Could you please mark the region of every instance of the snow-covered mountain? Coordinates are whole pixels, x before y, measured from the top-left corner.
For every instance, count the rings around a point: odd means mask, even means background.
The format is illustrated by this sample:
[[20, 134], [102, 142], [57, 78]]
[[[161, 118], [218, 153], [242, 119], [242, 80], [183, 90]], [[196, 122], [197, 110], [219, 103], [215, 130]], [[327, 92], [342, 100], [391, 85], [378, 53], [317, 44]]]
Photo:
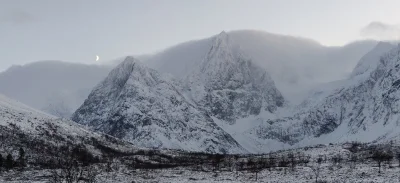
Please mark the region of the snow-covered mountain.
[[210, 152], [215, 153], [234, 153], [247, 152], [233, 138], [219, 127], [208, 114], [200, 110], [187, 99], [183, 92], [183, 87], [181, 83], [175, 80], [171, 76], [161, 74], [154, 70], [147, 67], [132, 57], [128, 57], [120, 65], [110, 72], [106, 79], [96, 86], [85, 102], [74, 114], [72, 119], [77, 122], [91, 127], [92, 129], [106, 133], [128, 141], [140, 147], [163, 148], [181, 149], [185, 150]]
[[[261, 31], [244, 30], [227, 32], [233, 45], [240, 48], [252, 61], [268, 71], [277, 87], [286, 99], [292, 103], [299, 103], [304, 97], [309, 88], [321, 83], [347, 78], [362, 56], [372, 49], [378, 43], [375, 41], [360, 41], [337, 47], [330, 47], [324, 46], [312, 40], [296, 37], [273, 34]], [[201, 62], [210, 49], [216, 36], [212, 37], [180, 44], [167, 49], [159, 53], [142, 58], [138, 57], [147, 65], [161, 72], [170, 73], [178, 78], [184, 78], [191, 73], [192, 69]]]
[[[310, 144], [349, 141], [354, 140], [368, 142], [398, 136], [400, 132], [399, 123], [399, 95], [398, 90], [400, 75], [400, 46], [395, 46], [385, 43], [380, 43], [370, 52], [363, 58], [355, 69], [351, 78], [342, 81], [336, 82], [334, 89], [327, 90], [322, 96], [317, 99], [311, 99], [300, 105], [302, 109], [292, 116], [275, 120], [267, 120], [246, 133], [257, 136], [258, 140], [272, 141], [294, 145]], [[386, 51], [389, 51], [381, 56], [377, 56]]]
[[89, 65], [56, 61], [43, 61], [39, 62], [36, 62], [22, 66], [14, 66], [4, 72], [0, 73], [0, 92], [7, 96], [37, 109], [56, 116], [61, 117], [69, 118], [74, 111], [83, 103], [94, 86], [107, 76], [108, 72], [113, 68], [111, 66], [103, 65]]
[[30, 159], [37, 158], [42, 162], [49, 161], [46, 157], [53, 158], [64, 153], [59, 151], [63, 146], [71, 148], [75, 146], [82, 146], [95, 155], [101, 155], [102, 151], [101, 147], [105, 148], [114, 149], [123, 152], [130, 152], [134, 150], [131, 144], [124, 142], [110, 136], [107, 136], [89, 131], [85, 129], [80, 125], [72, 121], [60, 119], [31, 108], [23, 104], [8, 98], [0, 94], [0, 153], [17, 153], [19, 148], [24, 148]]
[[213, 116], [219, 119], [234, 123], [236, 119], [243, 118], [252, 115], [258, 115], [262, 111], [267, 111], [271, 113], [275, 112], [278, 107], [283, 107], [284, 103], [284, 99], [281, 94], [276, 88], [274, 82], [266, 71], [253, 62], [250, 58], [243, 53], [239, 47], [235, 47], [231, 42], [230, 37], [227, 33], [223, 32], [213, 39], [214, 42], [208, 52], [200, 63], [192, 69], [191, 73], [185, 81], [190, 98], [195, 102], [195, 104], [205, 110]]

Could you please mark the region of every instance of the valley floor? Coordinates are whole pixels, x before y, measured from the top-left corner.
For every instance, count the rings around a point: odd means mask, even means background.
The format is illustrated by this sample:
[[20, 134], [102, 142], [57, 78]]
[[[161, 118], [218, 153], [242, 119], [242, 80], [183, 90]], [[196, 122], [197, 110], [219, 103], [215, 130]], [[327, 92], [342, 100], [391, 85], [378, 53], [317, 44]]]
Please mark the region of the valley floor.
[[[264, 170], [258, 174], [258, 180], [256, 181], [255, 173], [251, 172], [230, 172], [226, 171], [217, 173], [211, 172], [196, 171], [182, 168], [154, 170], [138, 170], [134, 171], [123, 168], [112, 172], [98, 174], [96, 182], [110, 183], [115, 182], [125, 183], [140, 182], [175, 182], [179, 183], [190, 182], [206, 183], [213, 182], [255, 182], [298, 183], [302, 183], [315, 182], [315, 175], [309, 167], [297, 167], [295, 171], [291, 171], [286, 167], [286, 171], [282, 168], [276, 168], [272, 171]], [[382, 169], [382, 173], [378, 174], [378, 167], [368, 164], [359, 164], [355, 169], [351, 169], [348, 165], [343, 165], [342, 168], [332, 167], [327, 164], [323, 164], [320, 175], [319, 180], [329, 182], [341, 182], [345, 183], [366, 182], [371, 183], [400, 182], [400, 168], [396, 167]], [[41, 170], [39, 171], [28, 171], [18, 172], [18, 171], [2, 173], [0, 177], [0, 182], [15, 182], [13, 183], [28, 182], [36, 183], [49, 182], [51, 179], [51, 172], [47, 170]]]

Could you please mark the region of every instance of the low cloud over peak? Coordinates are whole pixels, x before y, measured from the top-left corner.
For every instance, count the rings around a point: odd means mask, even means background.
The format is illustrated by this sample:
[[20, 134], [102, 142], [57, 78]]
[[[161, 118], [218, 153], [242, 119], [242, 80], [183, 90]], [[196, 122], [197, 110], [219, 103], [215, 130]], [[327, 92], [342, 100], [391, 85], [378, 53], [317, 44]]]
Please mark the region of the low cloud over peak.
[[398, 24], [387, 24], [382, 22], [376, 21], [369, 23], [368, 25], [361, 29], [360, 33], [362, 37], [380, 40], [398, 40], [400, 37], [400, 25]]

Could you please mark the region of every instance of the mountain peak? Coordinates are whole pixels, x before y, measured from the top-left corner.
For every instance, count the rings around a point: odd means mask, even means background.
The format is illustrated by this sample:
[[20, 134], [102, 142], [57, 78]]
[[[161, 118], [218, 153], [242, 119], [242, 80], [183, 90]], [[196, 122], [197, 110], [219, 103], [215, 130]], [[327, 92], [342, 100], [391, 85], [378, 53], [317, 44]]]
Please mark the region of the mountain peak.
[[228, 34], [224, 31], [223, 31], [216, 36], [217, 40], [224, 40], [228, 39]]
[[122, 78], [126, 78], [130, 76], [136, 69], [138, 72], [142, 72], [148, 69], [146, 66], [137, 59], [131, 56], [127, 56], [124, 60], [124, 61], [120, 63], [117, 67], [110, 72], [109, 77], [114, 75], [114, 77], [121, 78], [121, 75], [125, 75]]
[[[232, 48], [230, 40], [228, 34], [223, 31], [215, 37], [212, 45], [207, 55], [207, 59], [205, 60], [209, 60], [213, 57], [217, 57], [217, 60], [219, 60], [222, 58], [228, 58], [232, 56], [232, 53], [231, 48]], [[231, 59], [230, 59], [228, 60], [233, 60]]]
[[136, 59], [132, 56], [126, 56], [123, 62], [133, 62], [131, 63], [135, 62]]
[[128, 56], [115, 68], [128, 68], [132, 67], [137, 64], [140, 65], [142, 65], [139, 60], [136, 59], [132, 56]]
[[192, 100], [214, 116], [220, 119], [233, 123], [237, 119], [251, 115], [257, 115], [264, 110], [273, 113], [278, 107], [282, 107], [284, 100], [281, 94], [277, 89], [273, 81], [265, 69], [261, 68], [245, 55], [239, 47], [232, 44], [228, 34], [224, 32], [214, 37], [214, 42], [202, 61], [188, 79], [186, 85], [190, 89]]

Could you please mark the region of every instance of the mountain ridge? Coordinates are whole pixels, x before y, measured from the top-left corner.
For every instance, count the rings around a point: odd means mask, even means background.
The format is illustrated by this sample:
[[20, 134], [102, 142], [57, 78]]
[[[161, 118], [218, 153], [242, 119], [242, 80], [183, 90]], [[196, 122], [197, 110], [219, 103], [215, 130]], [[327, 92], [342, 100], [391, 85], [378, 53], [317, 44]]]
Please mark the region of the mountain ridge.
[[[324, 81], [330, 81], [347, 77], [348, 71], [339, 74], [330, 72], [344, 68], [351, 68], [361, 56], [372, 48], [373, 42], [363, 42], [358, 45], [341, 47], [321, 49], [321, 45], [310, 40], [259, 31], [241, 30], [226, 32], [230, 37], [234, 45], [238, 45], [254, 62], [266, 69], [274, 81], [276, 86], [291, 106], [302, 101], [309, 88], [314, 87]], [[80, 106], [95, 85], [105, 78], [112, 68], [124, 58], [118, 58], [106, 64], [92, 65], [51, 61], [45, 61], [12, 67], [0, 73], [0, 85], [5, 86], [0, 88], [0, 92], [11, 98], [15, 99], [35, 108], [60, 117], [69, 118], [74, 111]], [[200, 62], [211, 46], [214, 36], [173, 46], [155, 54], [137, 57], [146, 65], [163, 73], [169, 73], [179, 79], [183, 78]], [[347, 50], [351, 53], [353, 49], [358, 50], [355, 54], [346, 54], [342, 57], [336, 56]], [[329, 63], [329, 67], [324, 67], [322, 63]], [[30, 92], [26, 91], [24, 87], [30, 87]], [[331, 76], [325, 78], [326, 73]], [[57, 69], [62, 65], [63, 69]], [[320, 81], [315, 78], [322, 78]], [[59, 83], [67, 83], [62, 85]]]

